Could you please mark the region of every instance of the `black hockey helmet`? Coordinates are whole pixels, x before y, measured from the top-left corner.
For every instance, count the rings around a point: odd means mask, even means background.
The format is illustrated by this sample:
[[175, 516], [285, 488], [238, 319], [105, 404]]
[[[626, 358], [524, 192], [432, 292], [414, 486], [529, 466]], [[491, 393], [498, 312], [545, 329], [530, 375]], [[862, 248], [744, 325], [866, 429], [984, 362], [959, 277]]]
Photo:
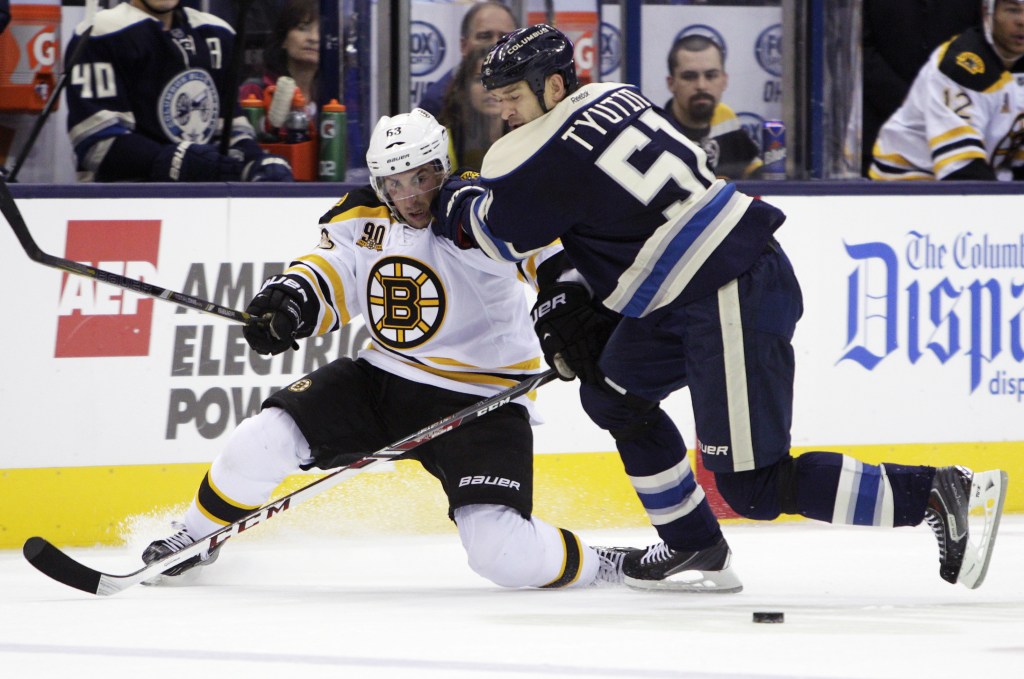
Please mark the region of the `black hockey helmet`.
[[491, 48], [482, 65], [481, 78], [486, 89], [491, 90], [525, 80], [540, 102], [542, 109], [547, 111], [543, 98], [545, 78], [554, 73], [561, 74], [569, 94], [580, 87], [574, 61], [574, 47], [572, 41], [562, 32], [547, 24], [538, 24], [513, 31], [505, 35]]

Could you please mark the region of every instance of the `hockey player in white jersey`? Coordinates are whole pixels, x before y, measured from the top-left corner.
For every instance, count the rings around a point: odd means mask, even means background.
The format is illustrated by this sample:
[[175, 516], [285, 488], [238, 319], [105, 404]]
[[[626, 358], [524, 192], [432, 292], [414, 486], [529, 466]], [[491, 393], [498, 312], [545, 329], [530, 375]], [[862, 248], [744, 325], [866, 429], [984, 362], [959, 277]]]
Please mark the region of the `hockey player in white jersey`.
[[[95, 14], [90, 36], [82, 37], [89, 23], [79, 24], [66, 52], [73, 55], [80, 41], [85, 40], [78, 63], [73, 65], [67, 91], [68, 130], [77, 160], [78, 178], [82, 181], [292, 181], [291, 169], [284, 159], [264, 152], [255, 139], [254, 131], [237, 106], [237, 93], [228, 93], [226, 102], [220, 100], [226, 82], [235, 38], [233, 29], [218, 17], [189, 8], [179, 8], [179, 0], [131, 0]], [[218, 144], [227, 114], [233, 116], [229, 153], [222, 156]]]
[[[245, 338], [260, 354], [278, 354], [291, 349], [295, 339], [326, 334], [362, 314], [373, 341], [354, 359], [341, 357], [269, 397], [258, 414], [242, 422], [213, 463], [176, 534], [152, 543], [142, 555], [147, 564], [231, 523], [265, 502], [287, 474], [314, 467], [328, 469], [346, 464], [543, 370], [539, 347], [531, 327], [523, 280], [535, 285], [550, 270], [561, 270], [561, 247], [547, 248], [520, 265], [494, 262], [479, 251], [466, 253], [431, 232], [430, 204], [450, 172], [447, 131], [427, 112], [416, 108], [410, 113], [381, 119], [372, 134], [366, 158], [374, 186], [347, 193], [323, 218], [319, 247], [265, 282], [246, 310], [268, 324], [246, 326]], [[442, 484], [472, 570], [501, 586], [558, 588], [621, 580], [622, 548], [591, 548], [572, 532], [548, 524], [532, 515], [532, 399], [524, 397], [418, 447], [414, 456]], [[217, 551], [167, 570], [162, 578], [176, 578], [196, 565], [213, 563]]]
[[869, 177], [878, 180], [1024, 180], [1024, 0], [983, 0], [983, 24], [969, 29], [937, 48], [917, 76], [904, 102], [882, 127], [874, 147]]

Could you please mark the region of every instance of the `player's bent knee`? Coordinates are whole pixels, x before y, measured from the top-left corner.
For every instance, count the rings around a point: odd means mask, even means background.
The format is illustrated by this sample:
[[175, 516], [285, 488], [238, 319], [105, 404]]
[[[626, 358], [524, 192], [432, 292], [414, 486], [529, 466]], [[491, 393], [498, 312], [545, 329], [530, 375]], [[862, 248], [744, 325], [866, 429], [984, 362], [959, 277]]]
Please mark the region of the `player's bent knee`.
[[717, 472], [714, 477], [718, 491], [732, 509], [743, 517], [755, 520], [773, 520], [783, 513], [795, 513], [789, 510], [794, 503], [792, 499], [792, 458], [787, 457], [770, 466], [742, 472]]
[[223, 451], [214, 463], [221, 471], [249, 476], [256, 475], [282, 479], [288, 474], [297, 471], [302, 458], [309, 455], [309, 446], [297, 425], [288, 413], [278, 408], [268, 408], [240, 423], [230, 437]]
[[602, 385], [583, 384], [580, 391], [582, 407], [593, 422], [610, 433], [618, 441], [639, 437], [653, 425], [656, 420], [655, 414], [658, 409], [659, 404], [628, 393], [622, 394]]
[[517, 587], [536, 586], [540, 560], [534, 557], [540, 553], [540, 547], [534, 526], [516, 510], [502, 505], [487, 505], [479, 504], [455, 508], [454, 516], [463, 546], [466, 551], [470, 568], [479, 575], [502, 587]]

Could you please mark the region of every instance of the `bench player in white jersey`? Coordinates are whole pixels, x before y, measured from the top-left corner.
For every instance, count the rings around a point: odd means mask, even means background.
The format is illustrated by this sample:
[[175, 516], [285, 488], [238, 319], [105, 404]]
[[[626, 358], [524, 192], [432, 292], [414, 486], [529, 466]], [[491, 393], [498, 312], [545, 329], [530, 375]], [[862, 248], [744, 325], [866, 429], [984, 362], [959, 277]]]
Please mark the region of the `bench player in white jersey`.
[[[486, 152], [479, 183], [451, 179], [441, 191], [434, 229], [463, 246], [477, 245], [498, 261], [517, 261], [559, 238], [580, 279], [543, 280], [533, 314], [544, 355], [564, 379], [581, 378], [581, 403], [593, 421], [613, 435], [627, 475], [663, 542], [624, 557], [625, 583], [636, 588], [734, 592], [742, 586], [730, 567], [730, 550], [693, 474], [681, 434], [659, 403], [678, 388], [689, 387], [704, 466], [714, 473], [718, 489], [736, 513], [761, 521], [789, 513], [838, 524], [911, 527], [928, 521], [939, 540], [941, 578], [974, 588], [983, 581], [1005, 496], [1006, 474], [999, 471], [973, 473], [965, 468], [863, 463], [847, 454], [813, 451], [795, 457], [790, 454], [794, 370], [793, 331], [802, 311], [801, 291], [792, 266], [773, 235], [785, 217], [778, 208], [744, 195], [709, 171], [704, 152], [675, 128], [662, 112], [631, 85], [610, 82], [579, 86], [569, 38], [549, 25], [537, 25], [508, 34], [489, 53], [482, 68], [483, 85], [500, 100], [501, 114], [512, 129]], [[597, 356], [592, 354], [594, 317], [613, 311], [621, 317]], [[983, 530], [969, 533], [968, 510], [974, 503], [989, 510]]]
[[1024, 0], [983, 0], [983, 24], [969, 29], [937, 48], [917, 76], [904, 102], [882, 127], [874, 147], [869, 177], [878, 180], [1024, 180]]
[[[543, 370], [540, 351], [531, 326], [523, 282], [535, 283], [564, 256], [559, 247], [548, 248], [520, 264], [495, 262], [479, 252], [466, 253], [431, 232], [429, 206], [449, 173], [447, 131], [428, 112], [418, 109], [378, 121], [366, 156], [373, 184], [347, 194], [323, 218], [320, 246], [265, 282], [246, 312], [269, 320], [265, 326], [246, 326], [245, 338], [260, 354], [278, 354], [291, 349], [295, 339], [326, 334], [362, 314], [373, 341], [354, 358], [339, 358], [267, 398], [260, 413], [240, 423], [205, 477], [176, 534], [152, 543], [142, 555], [147, 564], [231, 523], [265, 503], [285, 476], [302, 468], [330, 469], [350, 462]], [[532, 398], [524, 397], [418, 447], [413, 456], [441, 482], [472, 569], [500, 586], [557, 588], [620, 580], [624, 549], [587, 547], [573, 532], [550, 525], [532, 515]], [[217, 551], [167, 570], [160, 578], [176, 578], [195, 566], [212, 564]]]

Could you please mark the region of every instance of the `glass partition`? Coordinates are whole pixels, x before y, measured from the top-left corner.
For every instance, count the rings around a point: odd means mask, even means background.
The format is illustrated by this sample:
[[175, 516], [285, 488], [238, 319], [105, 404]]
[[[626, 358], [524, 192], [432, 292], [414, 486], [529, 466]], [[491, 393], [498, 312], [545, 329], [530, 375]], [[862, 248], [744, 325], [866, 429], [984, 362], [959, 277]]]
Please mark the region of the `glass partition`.
[[[452, 131], [454, 164], [478, 167], [484, 151], [503, 131], [492, 102], [477, 80], [481, 56], [503, 30], [541, 21], [554, 24], [574, 40], [581, 81], [618, 81], [636, 84], [653, 101], [670, 109], [689, 127], [716, 129], [693, 136], [722, 157], [757, 158], [760, 170], [745, 162], [722, 173], [735, 178], [851, 178], [859, 175], [861, 32], [861, 0], [628, 0], [511, 0], [485, 3], [460, 0], [183, 0], [182, 4], [218, 15], [245, 35], [238, 79], [240, 97], [263, 101], [262, 111], [250, 105], [245, 112], [261, 127], [262, 141], [300, 167], [302, 180], [363, 181], [363, 158], [371, 130], [379, 117], [424, 105]], [[31, 155], [23, 181], [75, 182], [63, 101], [44, 129], [38, 146], [56, 151]], [[303, 92], [309, 139], [292, 148], [284, 125], [268, 125], [269, 103], [281, 75], [293, 76]], [[704, 118], [686, 115], [686, 91], [708, 85], [695, 82], [716, 69], [721, 76], [711, 91], [711, 119], [707, 119], [707, 92], [694, 101]], [[85, 17], [82, 6], [62, 7], [61, 54], [73, 29]], [[29, 114], [1, 124], [20, 130], [9, 136], [8, 167], [33, 119]], [[669, 71], [669, 53], [679, 41], [686, 41], [687, 77]], [[721, 57], [709, 67], [691, 58], [708, 46]], [[100, 9], [118, 4], [118, 0], [99, 0]], [[301, 45], [314, 33], [314, 51]], [[243, 24], [238, 8], [247, 8]], [[469, 20], [490, 15], [486, 22]]]

